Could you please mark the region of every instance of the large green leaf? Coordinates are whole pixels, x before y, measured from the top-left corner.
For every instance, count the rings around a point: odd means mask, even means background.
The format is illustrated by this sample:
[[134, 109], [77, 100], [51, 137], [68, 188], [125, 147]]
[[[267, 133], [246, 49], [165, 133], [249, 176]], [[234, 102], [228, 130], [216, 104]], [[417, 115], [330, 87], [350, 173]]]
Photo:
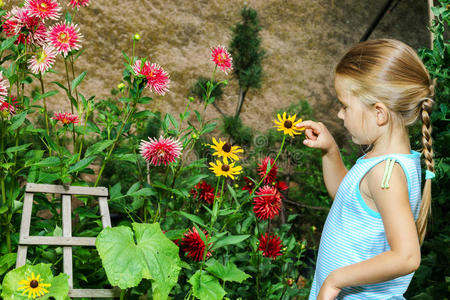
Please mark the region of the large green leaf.
[[231, 262], [228, 262], [226, 266], [222, 265], [219, 261], [212, 259], [208, 261], [208, 265], [209, 265], [206, 270], [214, 275], [219, 278], [225, 281], [233, 281], [241, 283], [248, 278], [252, 277], [249, 275], [237, 268], [235, 264]]
[[86, 150], [85, 157], [89, 157], [90, 156], [95, 155], [101, 152], [105, 149], [107, 148], [115, 142], [112, 140], [105, 140], [103, 141], [97, 142], [97, 143], [92, 145]]
[[[17, 254], [15, 253], [9, 253], [0, 257], [0, 275], [4, 274], [6, 271], [16, 263]], [[4, 207], [6, 207], [5, 205]]]
[[148, 224], [133, 223], [133, 228], [135, 232], [136, 242], [135, 244], [132, 230], [128, 227], [123, 226], [112, 228], [105, 228], [98, 236], [96, 242], [96, 246], [102, 260], [108, 279], [112, 285], [117, 286], [124, 289], [137, 286], [143, 278], [152, 280], [153, 299], [167, 299], [169, 293], [177, 281], [180, 268], [180, 259], [178, 254], [179, 248], [163, 234], [158, 223]]
[[22, 280], [28, 280], [32, 275], [33, 272], [36, 277], [40, 274], [40, 280], [38, 282], [50, 284], [50, 287], [45, 288], [50, 292], [38, 298], [41, 300], [48, 299], [52, 297], [57, 300], [63, 300], [68, 299], [69, 286], [68, 283], [68, 275], [63, 273], [55, 277], [53, 275], [50, 269], [51, 264], [41, 264], [35, 265], [25, 265], [19, 268], [13, 270], [7, 273], [3, 281], [2, 299], [9, 300], [9, 299], [13, 300], [28, 299], [28, 294], [22, 295], [23, 290], [17, 290], [23, 285], [18, 283]]
[[248, 238], [251, 235], [233, 235], [229, 236], [226, 236], [219, 240], [215, 243], [214, 244], [212, 248], [214, 250], [227, 245], [230, 245], [239, 243]]
[[192, 285], [193, 291], [194, 296], [202, 300], [221, 300], [227, 292], [223, 289], [218, 281], [218, 279], [208, 274], [204, 271], [199, 270], [187, 281]]

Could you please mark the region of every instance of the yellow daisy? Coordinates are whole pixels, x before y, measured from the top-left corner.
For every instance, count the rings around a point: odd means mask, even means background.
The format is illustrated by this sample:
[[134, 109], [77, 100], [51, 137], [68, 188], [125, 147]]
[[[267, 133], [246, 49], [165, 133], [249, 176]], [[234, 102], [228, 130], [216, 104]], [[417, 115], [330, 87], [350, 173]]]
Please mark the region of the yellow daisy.
[[19, 287], [18, 290], [24, 290], [22, 294], [23, 295], [27, 293], [28, 291], [28, 298], [32, 298], [34, 299], [43, 295], [50, 292], [45, 288], [47, 288], [51, 286], [51, 284], [41, 283], [42, 279], [40, 278], [40, 274], [38, 274], [36, 278], [34, 272], [32, 272], [32, 274], [31, 278], [27, 277], [27, 280], [22, 280], [18, 283], [24, 286]]
[[286, 112], [284, 112], [282, 118], [280, 114], [277, 114], [278, 120], [279, 121], [275, 120], [272, 121], [276, 124], [272, 127], [276, 127], [278, 131], [282, 131], [285, 135], [289, 134], [291, 136], [302, 134], [299, 132], [305, 130], [305, 128], [297, 128], [295, 125], [302, 122], [302, 118], [295, 122], [296, 116], [296, 114], [292, 115], [294, 116], [289, 115], [286, 119]]
[[234, 180], [234, 176], [232, 175], [238, 175], [242, 172], [242, 167], [240, 166], [234, 166], [234, 162], [229, 164], [228, 165], [225, 161], [222, 165], [222, 161], [217, 160], [215, 165], [213, 162], [208, 163], [212, 166], [208, 169], [210, 169], [214, 172], [216, 176], [222, 176], [229, 177], [233, 180]]
[[241, 153], [244, 151], [238, 146], [233, 146], [228, 142], [222, 141], [219, 137], [219, 143], [213, 136], [212, 140], [214, 145], [210, 145], [212, 149], [216, 150], [217, 151], [213, 153], [214, 156], [223, 157], [224, 163], [227, 163], [229, 158], [230, 159], [236, 161], [240, 159], [237, 155], [237, 153]]

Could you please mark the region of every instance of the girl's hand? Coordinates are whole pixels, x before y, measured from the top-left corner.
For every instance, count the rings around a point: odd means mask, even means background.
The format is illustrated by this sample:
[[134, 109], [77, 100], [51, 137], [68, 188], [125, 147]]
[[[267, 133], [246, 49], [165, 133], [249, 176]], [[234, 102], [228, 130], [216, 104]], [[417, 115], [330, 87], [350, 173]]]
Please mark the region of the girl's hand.
[[330, 275], [324, 282], [320, 290], [318, 295], [317, 300], [335, 300], [340, 292], [342, 290], [341, 289], [335, 286], [330, 279]]
[[305, 140], [302, 142], [307, 146], [313, 148], [319, 149], [326, 153], [334, 147], [338, 148], [334, 139], [324, 124], [320, 122], [316, 122], [308, 120], [300, 123], [295, 126], [298, 128], [305, 128]]

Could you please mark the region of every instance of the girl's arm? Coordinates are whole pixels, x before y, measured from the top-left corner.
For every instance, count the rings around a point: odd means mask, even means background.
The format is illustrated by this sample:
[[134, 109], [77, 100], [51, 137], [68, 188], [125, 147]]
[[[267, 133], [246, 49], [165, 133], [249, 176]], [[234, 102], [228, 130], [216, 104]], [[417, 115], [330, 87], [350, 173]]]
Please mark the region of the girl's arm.
[[334, 199], [338, 188], [347, 171], [342, 160], [339, 149], [334, 139], [324, 124], [320, 122], [308, 121], [300, 122], [297, 126], [299, 128], [305, 127], [305, 139], [303, 142], [306, 146], [322, 150], [322, 164], [324, 181], [329, 195]]
[[413, 272], [420, 266], [420, 246], [416, 227], [410, 207], [406, 178], [401, 167], [397, 164], [395, 164], [389, 184], [389, 189], [381, 189], [380, 185], [383, 176], [386, 163], [384, 162], [374, 167], [367, 175], [368, 188], [379, 212], [382, 218], [388, 242], [390, 246], [390, 250], [365, 261], [337, 269], [328, 276], [321, 288], [318, 299], [323, 300], [333, 299], [338, 295], [335, 293], [344, 287], [377, 283], [387, 281]]

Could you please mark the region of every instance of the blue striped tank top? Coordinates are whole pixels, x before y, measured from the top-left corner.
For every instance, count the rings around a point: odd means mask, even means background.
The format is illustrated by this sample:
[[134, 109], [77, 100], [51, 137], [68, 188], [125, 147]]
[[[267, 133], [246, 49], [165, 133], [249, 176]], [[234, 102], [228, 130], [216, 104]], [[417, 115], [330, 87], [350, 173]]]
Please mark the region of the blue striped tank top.
[[[360, 181], [369, 170], [381, 162], [389, 158], [393, 158], [401, 165], [407, 180], [410, 205], [415, 221], [419, 214], [421, 199], [421, 176], [420, 153], [412, 150], [411, 154], [391, 154], [367, 159], [363, 156], [358, 159], [356, 163], [346, 174], [339, 187], [325, 224], [322, 234], [319, 248], [314, 279], [312, 285], [309, 300], [315, 300], [325, 279], [333, 270], [369, 259], [383, 252], [390, 250], [386, 237], [382, 220], [380, 214], [368, 207], [361, 195], [359, 188]], [[351, 300], [356, 299], [406, 299], [402, 296], [406, 291], [414, 273], [385, 282], [360, 286], [343, 288], [337, 299]]]

